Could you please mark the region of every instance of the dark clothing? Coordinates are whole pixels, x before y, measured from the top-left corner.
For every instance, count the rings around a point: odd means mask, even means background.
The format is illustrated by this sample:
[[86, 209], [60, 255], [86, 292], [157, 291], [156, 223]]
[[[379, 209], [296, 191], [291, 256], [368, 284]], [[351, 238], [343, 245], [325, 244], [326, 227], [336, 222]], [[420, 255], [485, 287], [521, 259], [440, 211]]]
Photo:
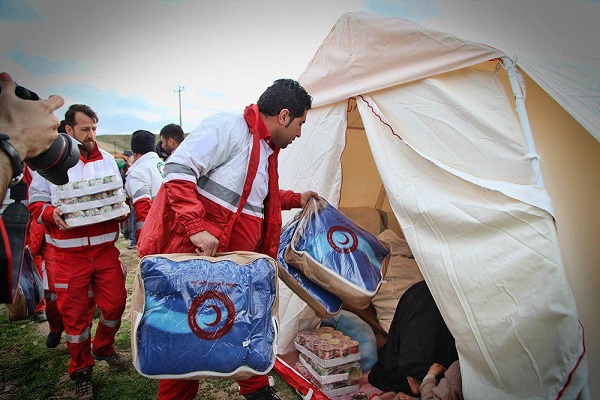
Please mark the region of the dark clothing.
[[369, 375], [369, 383], [382, 390], [387, 391], [411, 393], [407, 378], [409, 376], [422, 381], [433, 363], [438, 363], [447, 368], [458, 358], [454, 339], [447, 328], [426, 284], [424, 280], [409, 288], [400, 299], [389, 332], [389, 338], [387, 344], [378, 351], [378, 361]]

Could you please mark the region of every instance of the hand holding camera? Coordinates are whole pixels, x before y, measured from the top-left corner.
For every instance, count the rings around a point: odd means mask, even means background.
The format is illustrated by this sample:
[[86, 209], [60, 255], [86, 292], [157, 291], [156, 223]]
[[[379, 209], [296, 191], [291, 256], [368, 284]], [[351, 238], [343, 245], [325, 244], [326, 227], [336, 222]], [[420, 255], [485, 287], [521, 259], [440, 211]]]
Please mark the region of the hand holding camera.
[[[52, 114], [65, 103], [61, 96], [52, 96], [45, 100], [40, 100], [38, 95], [21, 86], [16, 85], [10, 75], [3, 72], [0, 76], [0, 133], [10, 137], [9, 142], [18, 153], [21, 159], [26, 161], [30, 167], [54, 184], [60, 185], [68, 182], [67, 170], [78, 162], [79, 152], [74, 140], [65, 134], [58, 134], [59, 119]], [[13, 159], [13, 170], [15, 162]]]
[[26, 206], [21, 202], [26, 199], [27, 187], [23, 181], [19, 182], [23, 169], [23, 159], [32, 168], [37, 170], [43, 177], [56, 184], [63, 184], [68, 182], [67, 170], [78, 162], [79, 151], [73, 140], [68, 135], [58, 135], [59, 119], [52, 113], [64, 104], [64, 100], [59, 96], [53, 96], [46, 100], [40, 100], [37, 94], [17, 85], [9, 74], [2, 72], [0, 76], [0, 192], [2, 199], [12, 179], [11, 197], [15, 202], [8, 205], [0, 218], [0, 303], [11, 303], [15, 296], [20, 273], [25, 246], [25, 239], [30, 216]]
[[64, 100], [59, 96], [53, 96], [46, 100], [34, 102], [24, 101], [18, 98], [19, 92], [15, 93], [16, 84], [8, 73], [0, 73], [0, 132], [9, 135], [11, 143], [19, 153], [23, 159], [35, 157], [40, 153], [49, 148], [58, 135], [57, 129], [60, 122], [52, 113], [64, 104]]

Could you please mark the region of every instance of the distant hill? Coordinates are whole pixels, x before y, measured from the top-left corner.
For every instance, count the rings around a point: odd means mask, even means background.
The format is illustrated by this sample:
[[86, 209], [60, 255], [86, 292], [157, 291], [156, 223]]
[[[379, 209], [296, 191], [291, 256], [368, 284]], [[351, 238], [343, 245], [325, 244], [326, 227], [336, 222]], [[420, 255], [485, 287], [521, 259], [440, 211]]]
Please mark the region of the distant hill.
[[124, 135], [100, 135], [96, 136], [96, 140], [99, 146], [104, 150], [112, 154], [122, 154], [125, 150], [130, 149], [131, 138], [132, 134], [128, 134]]
[[[114, 155], [117, 154], [123, 154], [124, 150], [130, 149], [131, 137], [133, 136], [130, 134], [125, 134], [123, 135], [100, 135], [96, 136], [96, 140], [100, 148]], [[159, 136], [156, 134], [156, 141], [159, 141]], [[186, 132], [185, 137], [189, 136]]]

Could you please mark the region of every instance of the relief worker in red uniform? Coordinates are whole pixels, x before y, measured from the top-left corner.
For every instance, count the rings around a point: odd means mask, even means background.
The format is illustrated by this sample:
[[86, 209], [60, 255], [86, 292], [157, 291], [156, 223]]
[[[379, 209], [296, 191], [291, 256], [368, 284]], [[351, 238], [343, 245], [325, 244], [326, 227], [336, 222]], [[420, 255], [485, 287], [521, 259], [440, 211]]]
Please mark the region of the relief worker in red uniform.
[[[281, 210], [301, 207], [316, 193], [308, 191], [302, 194], [278, 189], [277, 154], [301, 134], [301, 127], [312, 104], [312, 98], [296, 81], [289, 79], [276, 80], [260, 97], [257, 103], [246, 107], [243, 115], [219, 114], [206, 118], [177, 148], [167, 160], [163, 184], [157, 195], [147, 216], [138, 247], [140, 255], [195, 252], [200, 255], [214, 256], [218, 252], [246, 250], [257, 252], [276, 258], [281, 229]], [[196, 397], [199, 386], [198, 380], [160, 380], [158, 399], [187, 400]], [[271, 387], [267, 375], [259, 375], [239, 382], [240, 392], [246, 399], [278, 399]]]
[[[58, 309], [62, 316], [67, 344], [71, 357], [68, 369], [69, 375], [75, 382], [77, 399], [93, 399], [91, 380], [94, 359], [103, 360], [114, 366], [125, 365], [125, 357], [115, 351], [114, 340], [120, 325], [126, 302], [125, 278], [119, 257], [120, 253], [115, 244], [119, 234], [119, 219], [112, 219], [83, 226], [69, 227], [63, 218], [61, 209], [52, 205], [60, 188], [34, 172], [29, 194], [31, 217], [44, 225], [47, 230], [45, 242], [53, 248], [55, 256], [55, 287]], [[88, 105], [71, 105], [65, 115], [67, 133], [79, 142], [80, 161], [68, 171], [69, 182], [89, 182], [116, 176], [122, 188], [122, 182], [116, 162], [110, 154], [100, 149], [95, 140], [98, 117]], [[91, 337], [92, 314], [90, 310], [90, 298], [92, 294], [101, 314], [93, 341]]]

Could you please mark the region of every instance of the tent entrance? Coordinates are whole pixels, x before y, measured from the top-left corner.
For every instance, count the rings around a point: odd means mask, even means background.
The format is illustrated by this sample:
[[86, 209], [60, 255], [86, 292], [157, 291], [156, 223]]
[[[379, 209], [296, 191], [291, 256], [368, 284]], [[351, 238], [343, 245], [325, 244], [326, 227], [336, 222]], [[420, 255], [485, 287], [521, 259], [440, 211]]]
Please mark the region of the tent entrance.
[[[341, 166], [342, 182], [340, 193], [339, 209], [347, 216], [363, 227], [373, 232], [381, 232], [386, 229], [390, 229], [400, 236], [405, 237], [395, 216], [390, 203], [367, 137], [362, 119], [358, 109], [356, 97], [348, 98], [347, 107], [347, 125], [345, 133], [345, 143], [341, 157]], [[373, 225], [377, 215], [379, 219], [379, 226]]]
[[[380, 176], [369, 145], [362, 119], [359, 113], [355, 98], [349, 98], [348, 103], [347, 116], [346, 141], [341, 160], [343, 181], [339, 207], [343, 208], [356, 207], [368, 207], [391, 212], [391, 208]], [[343, 187], [352, 188], [347, 191]]]

